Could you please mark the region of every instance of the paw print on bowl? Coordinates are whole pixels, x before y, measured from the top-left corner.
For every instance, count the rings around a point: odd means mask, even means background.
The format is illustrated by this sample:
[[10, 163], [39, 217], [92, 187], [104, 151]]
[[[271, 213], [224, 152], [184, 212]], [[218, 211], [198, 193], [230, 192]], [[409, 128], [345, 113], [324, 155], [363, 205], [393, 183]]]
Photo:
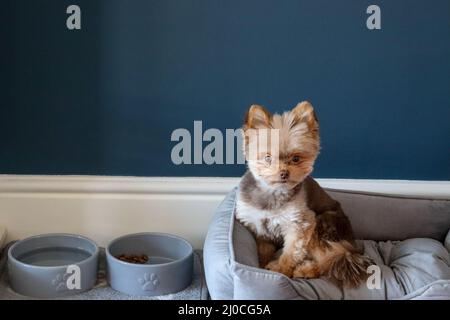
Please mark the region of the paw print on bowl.
[[69, 278], [70, 274], [68, 273], [60, 273], [56, 275], [55, 279], [52, 280], [52, 284], [57, 292], [62, 292], [68, 290], [67, 285], [67, 279]]
[[142, 286], [142, 290], [147, 291], [154, 291], [158, 287], [160, 283], [158, 278], [156, 274], [154, 273], [145, 273], [143, 278], [139, 278], [138, 281]]

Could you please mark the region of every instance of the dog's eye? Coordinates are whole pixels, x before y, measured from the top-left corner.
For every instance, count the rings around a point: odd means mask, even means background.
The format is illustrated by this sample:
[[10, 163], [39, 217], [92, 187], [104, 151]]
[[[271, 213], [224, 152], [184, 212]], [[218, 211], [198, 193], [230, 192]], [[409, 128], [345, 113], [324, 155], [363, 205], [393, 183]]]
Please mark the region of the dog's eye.
[[271, 155], [266, 155], [264, 159], [267, 163], [271, 163], [272, 157], [271, 159]]
[[297, 155], [296, 155], [292, 157], [292, 162], [297, 163], [300, 161], [300, 157]]

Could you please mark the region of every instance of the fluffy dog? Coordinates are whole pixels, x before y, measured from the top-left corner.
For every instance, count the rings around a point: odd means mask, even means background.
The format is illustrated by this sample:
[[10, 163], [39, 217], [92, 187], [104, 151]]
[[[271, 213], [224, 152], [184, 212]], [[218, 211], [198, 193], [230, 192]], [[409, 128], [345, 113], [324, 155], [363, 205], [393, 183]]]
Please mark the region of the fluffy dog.
[[[245, 154], [249, 169], [241, 180], [237, 199], [236, 218], [253, 233], [256, 239], [260, 265], [270, 270], [281, 273], [289, 277], [314, 278], [323, 276], [343, 286], [355, 287], [367, 278], [367, 268], [371, 263], [369, 258], [361, 254], [356, 246], [350, 221], [344, 213], [339, 203], [331, 198], [310, 175], [320, 149], [319, 126], [312, 105], [308, 102], [302, 102], [290, 111], [282, 114], [271, 114], [262, 106], [252, 105], [247, 113], [243, 129]], [[276, 259], [275, 254], [279, 248], [283, 248], [281, 254]]]

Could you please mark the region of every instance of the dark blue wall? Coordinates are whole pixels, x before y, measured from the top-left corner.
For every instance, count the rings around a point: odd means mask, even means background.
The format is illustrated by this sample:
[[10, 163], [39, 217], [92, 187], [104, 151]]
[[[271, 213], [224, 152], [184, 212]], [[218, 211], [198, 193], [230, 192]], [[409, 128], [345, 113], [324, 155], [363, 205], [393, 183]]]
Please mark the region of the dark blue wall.
[[[194, 120], [203, 120], [204, 128], [239, 128], [246, 108], [253, 103], [265, 104], [271, 111], [281, 111], [306, 98], [314, 103], [321, 126], [323, 149], [316, 166], [315, 177], [449, 180], [450, 171], [450, 0], [331, 1], [313, 0], [107, 0], [103, 1], [85, 0], [8, 0], [3, 2], [0, 14], [1, 28], [0, 173], [33, 174], [85, 174], [163, 176], [238, 176], [246, 168], [236, 165], [173, 165], [170, 160], [170, 152], [175, 143], [169, 141], [172, 130], [181, 127], [192, 129]], [[82, 31], [68, 31], [65, 25], [65, 9], [70, 4], [80, 4], [82, 11]], [[382, 12], [382, 30], [370, 31], [366, 28], [366, 7], [371, 4], [380, 5]]]

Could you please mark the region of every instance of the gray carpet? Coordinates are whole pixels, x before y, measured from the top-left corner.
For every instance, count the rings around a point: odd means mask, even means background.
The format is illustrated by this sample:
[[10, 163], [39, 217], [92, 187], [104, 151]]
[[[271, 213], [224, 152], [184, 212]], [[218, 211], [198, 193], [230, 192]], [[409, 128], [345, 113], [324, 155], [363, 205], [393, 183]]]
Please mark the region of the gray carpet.
[[[203, 269], [202, 251], [194, 251], [194, 272], [192, 284], [184, 290], [178, 293], [152, 297], [138, 296], [131, 296], [116, 291], [109, 287], [106, 281], [105, 274], [105, 267], [104, 250], [102, 249], [97, 283], [94, 288], [89, 291], [77, 295], [61, 298], [65, 300], [208, 300], [208, 292], [206, 286]], [[0, 263], [0, 300], [25, 300], [34, 298], [20, 295], [13, 291], [8, 284], [7, 259], [7, 250], [11, 244], [10, 242], [4, 249], [1, 254]]]

